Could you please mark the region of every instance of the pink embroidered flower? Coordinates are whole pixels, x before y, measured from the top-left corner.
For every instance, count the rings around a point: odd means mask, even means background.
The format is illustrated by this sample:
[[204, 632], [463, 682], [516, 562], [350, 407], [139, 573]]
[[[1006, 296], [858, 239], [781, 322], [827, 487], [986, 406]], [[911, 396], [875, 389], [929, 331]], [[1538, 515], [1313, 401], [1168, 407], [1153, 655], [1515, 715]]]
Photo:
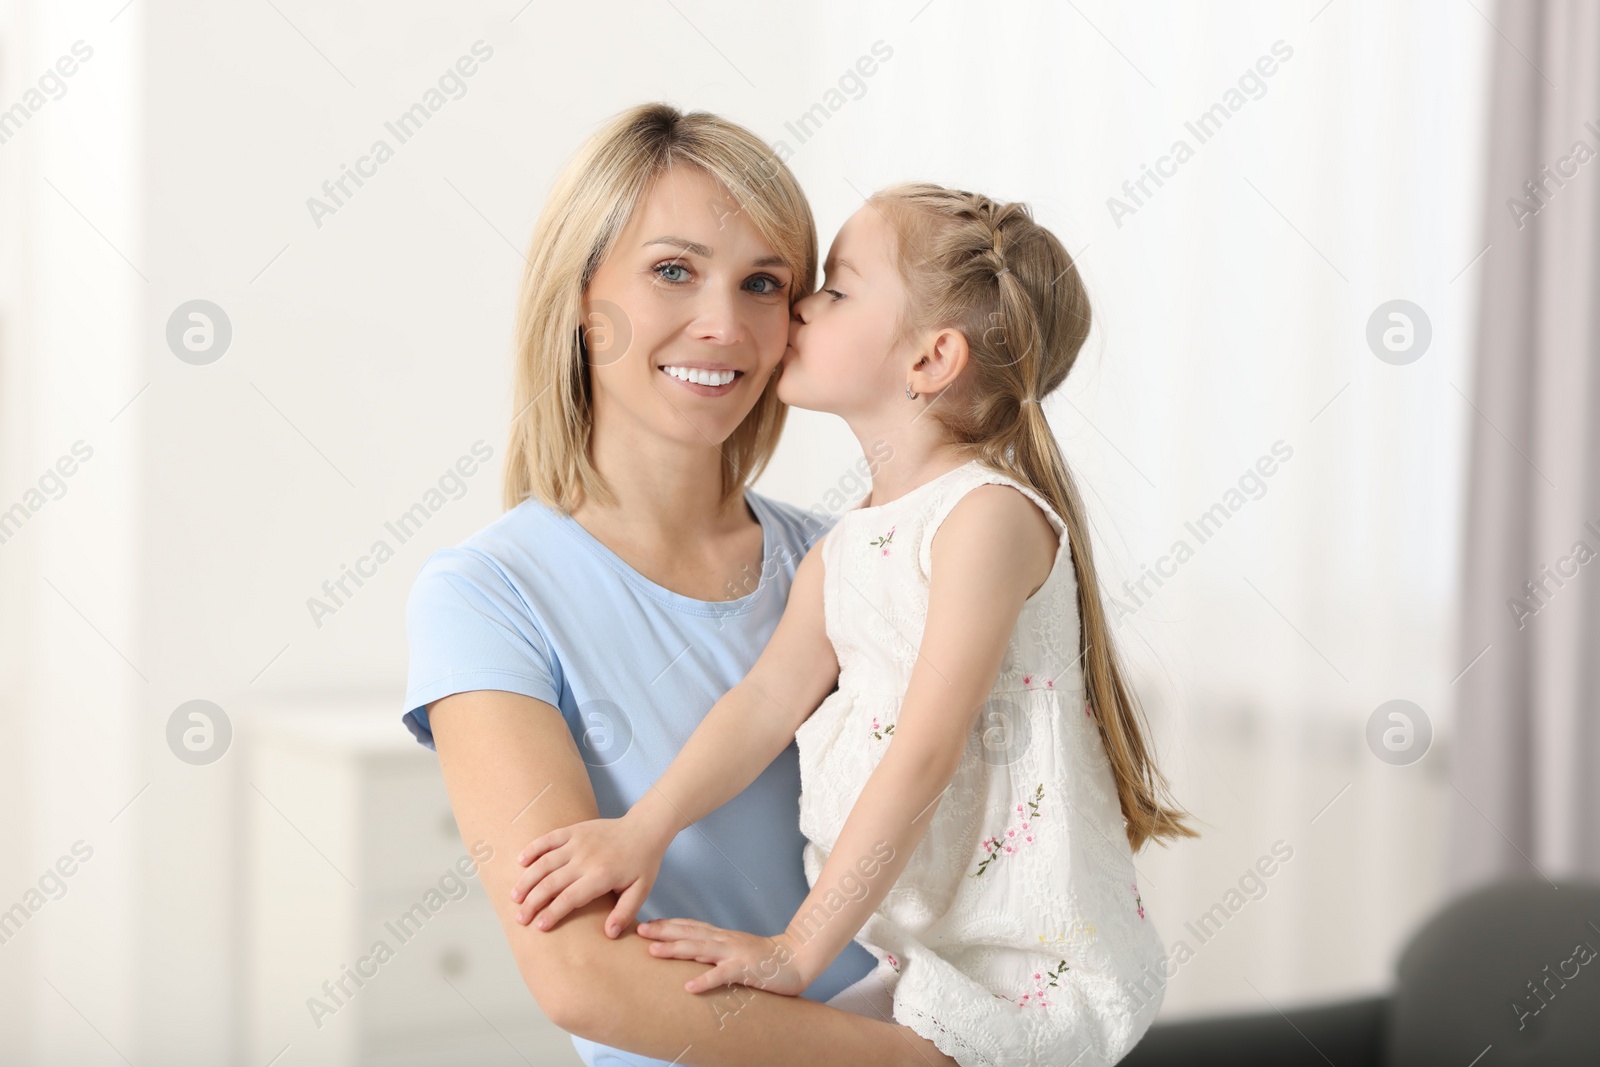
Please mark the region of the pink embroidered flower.
[[1031, 820], [1040, 816], [1039, 804], [1043, 794], [1043, 784], [1039, 783], [1034, 794], [1025, 804], [1015, 805], [1019, 817], [1016, 825], [1006, 828], [1004, 838], [997, 836], [985, 838], [980, 845], [986, 854], [971, 877], [983, 875], [991, 862], [1003, 854], [1014, 853], [1020, 844], [1034, 842], [1034, 835], [1026, 833], [1014, 844], [1001, 844], [1004, 839], [1018, 839], [1019, 832], [1031, 830]]
[[1138, 917], [1144, 920], [1145, 916], [1145, 910], [1142, 905], [1142, 898], [1139, 893], [1136, 883], [1131, 883], [1136, 900], [1136, 906]]
[[[1058, 986], [1060, 977], [1071, 968], [1064, 959], [1059, 961], [1058, 966], [1044, 972], [1036, 972], [1031, 976], [1035, 988], [1030, 992], [1024, 993], [1013, 1002], [1021, 1007], [1047, 1007], [1050, 1002], [1047, 995], [1047, 990]], [[1012, 998], [1001, 994], [995, 995], [1011, 1001]]]
[[1030, 686], [1032, 683], [1032, 674], [1026, 674], [1023, 678], [1023, 684], [1026, 686]]
[[869, 542], [870, 545], [881, 548], [881, 553], [884, 557], [890, 554], [890, 546], [895, 529], [892, 525], [890, 530], [885, 534], [878, 537]]
[[885, 737], [892, 735], [895, 728], [895, 724], [891, 724], [885, 728], [880, 726], [880, 722], [878, 717], [874, 716], [872, 722], [872, 732], [875, 740], [881, 740]]
[[899, 964], [895, 956], [891, 953], [886, 953], [887, 960], [894, 970], [899, 971]]

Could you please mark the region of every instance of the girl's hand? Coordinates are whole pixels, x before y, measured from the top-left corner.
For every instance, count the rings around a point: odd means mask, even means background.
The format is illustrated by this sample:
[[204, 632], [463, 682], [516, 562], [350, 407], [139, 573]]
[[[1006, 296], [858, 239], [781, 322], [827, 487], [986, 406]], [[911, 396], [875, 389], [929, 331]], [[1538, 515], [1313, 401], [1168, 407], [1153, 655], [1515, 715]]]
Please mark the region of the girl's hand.
[[621, 895], [606, 924], [607, 936], [618, 937], [636, 915], [653, 886], [666, 845], [640, 821], [627, 818], [594, 819], [557, 829], [528, 844], [516, 861], [528, 869], [519, 875], [512, 889], [512, 899], [520, 904], [516, 920], [526, 926], [538, 915], [538, 929], [549, 929], [566, 914], [613, 890]]
[[648, 948], [655, 957], [688, 959], [715, 966], [685, 984], [686, 991], [697, 994], [726, 984], [742, 984], [785, 996], [799, 996], [809, 985], [813, 977], [806, 974], [799, 958], [798, 946], [788, 934], [767, 937], [729, 930], [691, 919], [665, 919], [641, 923], [636, 930], [639, 934], [654, 941]]

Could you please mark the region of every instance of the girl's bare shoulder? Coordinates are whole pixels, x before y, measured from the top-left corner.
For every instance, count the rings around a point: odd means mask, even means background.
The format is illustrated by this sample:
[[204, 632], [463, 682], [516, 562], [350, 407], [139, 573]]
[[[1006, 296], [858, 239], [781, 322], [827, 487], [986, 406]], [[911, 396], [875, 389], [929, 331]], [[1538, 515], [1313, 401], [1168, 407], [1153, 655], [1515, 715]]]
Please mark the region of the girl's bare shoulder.
[[1019, 571], [1034, 578], [1031, 587], [1037, 587], [1050, 572], [1059, 546], [1059, 535], [1053, 522], [1043, 507], [1014, 485], [990, 482], [974, 486], [957, 500], [937, 530], [931, 546], [932, 561], [936, 569], [941, 559], [969, 559], [977, 555], [1011, 561]]

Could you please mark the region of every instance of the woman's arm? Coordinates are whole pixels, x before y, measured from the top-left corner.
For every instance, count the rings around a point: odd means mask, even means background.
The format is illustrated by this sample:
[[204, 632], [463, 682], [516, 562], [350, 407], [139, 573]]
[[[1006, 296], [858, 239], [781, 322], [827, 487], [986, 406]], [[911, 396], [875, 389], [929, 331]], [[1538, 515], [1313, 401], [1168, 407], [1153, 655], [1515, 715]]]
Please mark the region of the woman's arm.
[[528, 988], [545, 1014], [564, 1030], [603, 1044], [699, 1067], [743, 1067], [755, 1063], [780, 1067], [808, 1067], [819, 1062], [955, 1066], [953, 1061], [907, 1027], [865, 1018], [801, 998], [779, 996], [741, 986], [690, 995], [683, 985], [704, 967], [693, 962], [651, 958], [647, 941], [630, 931], [613, 940], [601, 928], [616, 899], [610, 893], [578, 910], [553, 930], [541, 931], [517, 924], [510, 891], [522, 842], [555, 828], [599, 816], [584, 762], [559, 711], [542, 701], [499, 691], [473, 691], [444, 698], [430, 705], [430, 722], [455, 817], [464, 841], [485, 840], [495, 851], [479, 873]]

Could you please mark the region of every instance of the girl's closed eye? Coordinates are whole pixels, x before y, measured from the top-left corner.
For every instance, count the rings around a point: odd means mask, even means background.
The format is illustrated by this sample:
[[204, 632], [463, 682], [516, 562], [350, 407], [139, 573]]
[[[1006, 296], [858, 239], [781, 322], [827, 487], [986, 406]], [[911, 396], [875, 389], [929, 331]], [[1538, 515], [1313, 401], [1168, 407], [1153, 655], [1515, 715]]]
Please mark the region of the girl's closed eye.
[[822, 291], [831, 295], [835, 301], [845, 298], [845, 294], [836, 289], [830, 288], [824, 288]]

